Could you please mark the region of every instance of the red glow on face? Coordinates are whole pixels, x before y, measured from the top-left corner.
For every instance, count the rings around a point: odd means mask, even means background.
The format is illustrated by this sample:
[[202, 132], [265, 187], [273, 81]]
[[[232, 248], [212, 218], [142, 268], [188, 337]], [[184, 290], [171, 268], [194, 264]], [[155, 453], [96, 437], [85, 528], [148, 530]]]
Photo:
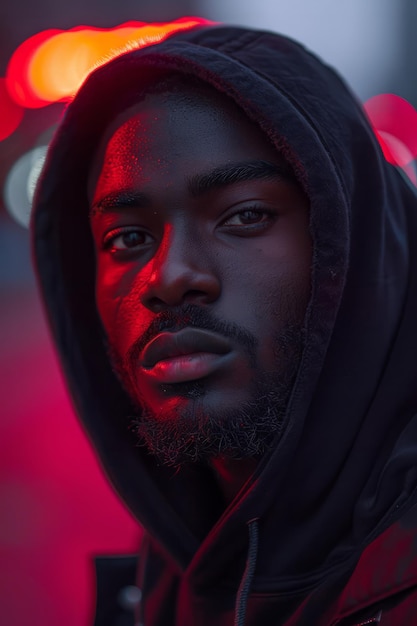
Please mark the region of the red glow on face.
[[370, 99], [365, 103], [364, 107], [378, 138], [385, 157], [389, 162], [404, 168], [410, 164], [417, 156], [417, 112], [411, 104], [404, 99], [394, 94], [381, 94]]
[[0, 109], [1, 113], [0, 120], [0, 141], [4, 140], [14, 132], [19, 125], [23, 117], [24, 110], [10, 97], [7, 87], [5, 78], [0, 78]]
[[172, 22], [162, 23], [127, 22], [115, 28], [107, 29], [79, 26], [66, 31], [52, 30], [42, 32], [24, 42], [15, 52], [8, 67], [8, 82], [11, 95], [18, 103], [28, 107], [39, 107], [57, 101], [64, 101], [72, 98], [90, 72], [113, 58], [125, 52], [158, 43], [174, 33], [212, 23], [201, 18], [185, 17]]

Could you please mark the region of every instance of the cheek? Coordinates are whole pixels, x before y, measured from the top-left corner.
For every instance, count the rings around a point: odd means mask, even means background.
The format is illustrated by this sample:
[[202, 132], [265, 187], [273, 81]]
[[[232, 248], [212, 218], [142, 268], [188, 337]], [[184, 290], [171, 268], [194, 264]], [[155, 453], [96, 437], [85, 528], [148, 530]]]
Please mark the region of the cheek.
[[258, 341], [258, 364], [264, 371], [275, 371], [277, 367], [277, 357], [276, 338], [283, 334], [294, 331], [301, 331], [311, 292], [311, 242], [309, 237], [304, 237], [300, 248], [296, 252], [293, 247], [287, 248], [283, 245], [279, 247], [258, 248], [252, 256], [257, 262], [240, 265], [240, 270], [229, 283], [230, 298], [227, 316], [254, 334]]
[[223, 283], [223, 295], [218, 307], [222, 317], [243, 327], [256, 336], [260, 349], [268, 351], [271, 347], [271, 338], [289, 327], [302, 325], [310, 294], [310, 264], [306, 263], [305, 267], [299, 267], [280, 265], [265, 265], [262, 272], [253, 270], [253, 266], [245, 268], [240, 267], [240, 272]]
[[303, 234], [294, 246], [295, 241], [266, 241], [264, 245], [249, 250], [243, 263], [241, 258], [235, 267], [229, 267], [228, 288], [223, 289], [225, 294], [232, 293], [236, 313], [244, 315], [250, 311], [265, 323], [272, 318], [281, 323], [294, 318], [298, 320], [303, 317], [310, 297], [311, 285], [312, 246], [309, 234]]
[[276, 316], [283, 321], [287, 320], [289, 324], [302, 324], [310, 297], [311, 291], [312, 259], [312, 251], [313, 247], [308, 225], [308, 215], [306, 211], [291, 223], [283, 236], [278, 239], [275, 244], [264, 250], [263, 258], [266, 262], [262, 274], [269, 290], [267, 301], [272, 305]]
[[142, 306], [140, 297], [141, 287], [147, 280], [146, 275], [138, 272], [136, 268], [132, 267], [127, 271], [125, 266], [114, 264], [99, 263], [96, 284], [96, 301], [98, 312], [109, 340], [112, 345], [120, 355], [124, 355], [134, 342], [143, 332], [151, 322], [151, 313]]

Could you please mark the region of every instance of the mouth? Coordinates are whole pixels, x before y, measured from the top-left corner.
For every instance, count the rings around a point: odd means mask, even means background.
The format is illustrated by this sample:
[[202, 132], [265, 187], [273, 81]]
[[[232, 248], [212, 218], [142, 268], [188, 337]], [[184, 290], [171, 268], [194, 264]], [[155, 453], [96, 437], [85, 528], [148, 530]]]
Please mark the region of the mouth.
[[232, 347], [228, 339], [216, 333], [201, 329], [189, 327], [177, 332], [165, 332], [161, 333], [148, 343], [142, 352], [140, 360], [143, 373], [151, 378], [157, 383], [173, 384], [195, 380], [205, 377], [213, 373], [227, 362], [232, 351]]

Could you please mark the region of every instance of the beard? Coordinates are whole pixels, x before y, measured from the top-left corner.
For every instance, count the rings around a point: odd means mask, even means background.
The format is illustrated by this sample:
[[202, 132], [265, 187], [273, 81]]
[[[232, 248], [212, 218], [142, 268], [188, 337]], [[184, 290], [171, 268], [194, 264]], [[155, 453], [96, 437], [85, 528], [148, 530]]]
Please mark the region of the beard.
[[[219, 321], [208, 312], [195, 305], [186, 305], [180, 309], [167, 311], [160, 314], [123, 358], [109, 343], [108, 348], [111, 363], [115, 372], [137, 409], [130, 417], [131, 427], [138, 436], [138, 446], [144, 446], [161, 463], [168, 466], [179, 467], [187, 463], [207, 462], [216, 457], [224, 457], [236, 460], [259, 458], [276, 445], [276, 441], [283, 429], [288, 404], [301, 358], [304, 342], [304, 332], [301, 324], [288, 324], [283, 331], [271, 338], [277, 367], [274, 372], [265, 372], [256, 368], [256, 339], [252, 334], [236, 325]], [[210, 382], [206, 379], [164, 385], [163, 390], [166, 397], [184, 398], [184, 404], [167, 415], [163, 410], [159, 412], [150, 407], [136, 385], [134, 374], [138, 356], [150, 339], [160, 332], [168, 330], [173, 333], [187, 326], [196, 327], [214, 331], [239, 342], [244, 348], [255, 372], [249, 400], [231, 408], [210, 410], [203, 401], [210, 389]]]

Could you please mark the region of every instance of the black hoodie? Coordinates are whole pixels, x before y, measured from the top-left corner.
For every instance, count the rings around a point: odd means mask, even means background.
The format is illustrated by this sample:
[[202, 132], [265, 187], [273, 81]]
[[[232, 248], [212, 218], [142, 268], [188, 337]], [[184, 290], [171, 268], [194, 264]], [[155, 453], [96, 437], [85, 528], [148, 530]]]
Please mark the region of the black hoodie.
[[[142, 551], [139, 583], [143, 591], [142, 616], [145, 626], [322, 625], [359, 623], [361, 617], [384, 615], [386, 598], [417, 585], [417, 572], [410, 573], [400, 554], [414, 554], [401, 533], [414, 528], [412, 512], [417, 496], [417, 204], [415, 190], [392, 165], [387, 163], [359, 103], [336, 73], [296, 43], [279, 35], [230, 27], [212, 26], [176, 35], [159, 44], [122, 55], [92, 73], [70, 106], [51, 146], [36, 196], [33, 224], [35, 262], [49, 320], [75, 406], [108, 477], [127, 507], [148, 532]], [[294, 168], [310, 200], [310, 225], [314, 248], [311, 298], [305, 321], [305, 347], [286, 416], [284, 434], [204, 539], [195, 536], [190, 519], [199, 515], [207, 496], [197, 471], [173, 471], [156, 463], [136, 442], [129, 426], [130, 403], [109, 366], [94, 300], [95, 260], [88, 220], [87, 177], [91, 159], [121, 97], [157, 67], [195, 75], [231, 97], [269, 137]], [[417, 624], [417, 604], [414, 600], [413, 618], [379, 623]]]

